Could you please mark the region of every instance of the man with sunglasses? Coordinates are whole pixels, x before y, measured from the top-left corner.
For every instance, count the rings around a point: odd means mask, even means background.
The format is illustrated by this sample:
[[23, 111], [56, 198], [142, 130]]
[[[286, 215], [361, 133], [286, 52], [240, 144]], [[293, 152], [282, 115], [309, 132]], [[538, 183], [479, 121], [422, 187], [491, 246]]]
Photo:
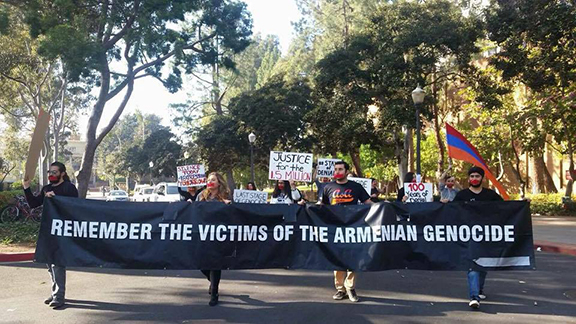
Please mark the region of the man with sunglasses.
[[[30, 179], [23, 180], [23, 186], [26, 198], [31, 209], [42, 205], [45, 197], [49, 198], [57, 195], [59, 196], [78, 197], [78, 192], [76, 188], [71, 182], [66, 172], [66, 168], [64, 164], [59, 162], [52, 163], [48, 172], [50, 184], [44, 186], [38, 195], [34, 195], [30, 188]], [[52, 281], [52, 293], [50, 297], [45, 300], [46, 304], [55, 309], [62, 307], [65, 303], [66, 268], [55, 264], [49, 264], [47, 265]]]
[[[469, 181], [469, 188], [459, 191], [456, 195], [453, 201], [503, 201], [503, 198], [496, 192], [490, 189], [482, 187], [483, 179], [485, 175], [485, 171], [481, 168], [473, 165], [468, 171]], [[469, 307], [477, 310], [480, 306], [480, 300], [486, 299], [486, 296], [483, 291], [485, 281], [487, 273], [486, 271], [473, 271], [471, 268], [468, 272], [469, 296], [470, 298]]]

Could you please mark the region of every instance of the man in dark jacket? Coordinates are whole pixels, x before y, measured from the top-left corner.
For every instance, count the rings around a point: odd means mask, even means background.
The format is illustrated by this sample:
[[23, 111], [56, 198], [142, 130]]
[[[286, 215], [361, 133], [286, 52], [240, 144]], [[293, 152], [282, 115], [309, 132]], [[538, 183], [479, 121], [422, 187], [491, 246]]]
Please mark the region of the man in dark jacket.
[[[23, 181], [24, 192], [29, 205], [33, 208], [43, 205], [44, 198], [53, 197], [57, 195], [59, 196], [78, 197], [78, 192], [75, 186], [71, 183], [66, 171], [66, 167], [59, 162], [52, 163], [48, 172], [50, 184], [43, 187], [38, 195], [34, 195], [30, 188], [30, 180], [28, 179]], [[52, 284], [52, 292], [50, 297], [44, 302], [54, 309], [62, 307], [65, 303], [66, 268], [55, 264], [47, 264], [48, 270], [51, 276]]]

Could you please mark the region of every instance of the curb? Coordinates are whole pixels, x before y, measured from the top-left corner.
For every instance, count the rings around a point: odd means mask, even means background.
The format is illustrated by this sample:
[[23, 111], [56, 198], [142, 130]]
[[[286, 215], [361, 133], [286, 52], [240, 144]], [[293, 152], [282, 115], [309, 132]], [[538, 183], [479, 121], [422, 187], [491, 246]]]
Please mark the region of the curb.
[[28, 261], [32, 261], [34, 258], [34, 252], [31, 252], [27, 253], [0, 253], [0, 262], [15, 262]]
[[576, 245], [572, 244], [567, 244], [550, 242], [546, 241], [534, 241], [534, 249], [540, 248], [541, 251], [556, 253], [567, 255], [576, 256]]

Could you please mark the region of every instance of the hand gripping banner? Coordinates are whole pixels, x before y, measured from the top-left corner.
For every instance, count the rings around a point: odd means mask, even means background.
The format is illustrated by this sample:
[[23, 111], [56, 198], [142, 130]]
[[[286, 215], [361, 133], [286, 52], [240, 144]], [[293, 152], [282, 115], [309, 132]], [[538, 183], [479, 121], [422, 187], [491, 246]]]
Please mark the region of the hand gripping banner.
[[343, 206], [315, 206], [248, 204], [226, 204], [213, 202], [149, 203], [105, 202], [64, 197], [45, 199], [41, 228], [35, 256], [35, 262], [51, 263], [63, 266], [138, 269], [252, 269], [281, 268], [327, 270], [381, 271], [393, 269], [448, 270], [530, 270], [535, 268], [531, 219], [528, 203], [524, 201], [402, 204], [385, 202], [373, 205]]

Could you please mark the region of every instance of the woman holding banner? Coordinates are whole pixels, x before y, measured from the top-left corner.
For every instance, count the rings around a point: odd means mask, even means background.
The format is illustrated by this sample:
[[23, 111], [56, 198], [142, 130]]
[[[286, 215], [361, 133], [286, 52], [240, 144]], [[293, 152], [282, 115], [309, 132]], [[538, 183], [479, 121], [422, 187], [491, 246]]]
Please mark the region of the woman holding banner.
[[[213, 172], [208, 175], [206, 189], [197, 195], [196, 201], [217, 202], [223, 202], [227, 204], [231, 204], [230, 197], [230, 191], [222, 175], [216, 172]], [[218, 295], [219, 284], [221, 277], [221, 270], [200, 270], [207, 278], [210, 282], [209, 290], [210, 298], [209, 305], [214, 306], [218, 304], [219, 293]]]
[[278, 181], [277, 179], [274, 191], [273, 190], [271, 201], [270, 199], [270, 204], [289, 204], [296, 203], [302, 199], [302, 196], [300, 192], [296, 187], [293, 181]]

